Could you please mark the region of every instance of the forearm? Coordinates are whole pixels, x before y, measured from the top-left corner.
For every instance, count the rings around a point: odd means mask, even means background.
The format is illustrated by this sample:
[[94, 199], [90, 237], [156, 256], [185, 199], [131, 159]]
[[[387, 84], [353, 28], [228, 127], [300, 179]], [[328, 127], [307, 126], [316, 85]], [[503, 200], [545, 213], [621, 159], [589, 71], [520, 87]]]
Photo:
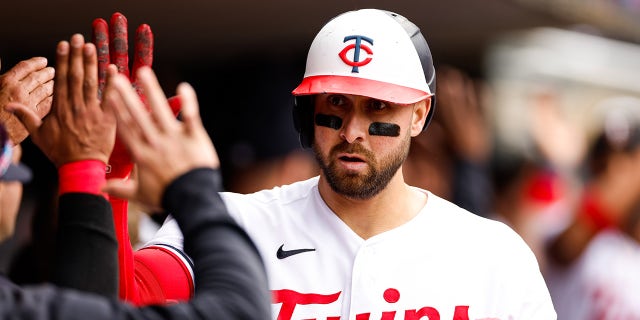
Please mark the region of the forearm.
[[184, 233], [186, 249], [195, 262], [195, 276], [197, 280], [197, 290], [195, 296], [188, 302], [175, 304], [135, 308], [132, 305], [94, 295], [62, 290], [50, 287], [35, 288], [24, 290], [16, 288], [0, 287], [0, 318], [41, 319], [226, 319], [270, 319], [270, 299], [265, 272], [258, 252], [248, 236], [227, 213], [223, 203], [217, 192], [220, 188], [220, 179], [218, 173], [212, 170], [203, 169], [192, 171], [177, 179], [167, 190], [164, 203], [174, 214]]
[[68, 193], [60, 197], [59, 227], [57, 236], [55, 261], [52, 281], [57, 285], [100, 294], [109, 297], [117, 297], [118, 287], [117, 242], [114, 236], [113, 221], [109, 204], [104, 197], [89, 194], [77, 193]]
[[60, 194], [58, 208], [58, 230], [56, 238], [56, 251], [52, 277], [52, 282], [57, 285], [100, 294], [109, 297], [116, 297], [118, 288], [117, 243], [114, 234], [114, 228], [111, 208], [107, 200], [100, 192], [100, 188], [105, 179], [104, 164], [98, 161], [79, 161], [62, 166], [59, 171], [60, 185]]

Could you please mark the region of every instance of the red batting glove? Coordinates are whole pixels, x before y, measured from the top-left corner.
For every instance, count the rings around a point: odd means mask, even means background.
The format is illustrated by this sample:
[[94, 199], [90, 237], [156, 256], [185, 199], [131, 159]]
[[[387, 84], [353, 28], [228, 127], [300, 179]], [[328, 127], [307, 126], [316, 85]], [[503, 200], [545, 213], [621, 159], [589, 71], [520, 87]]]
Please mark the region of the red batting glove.
[[[112, 15], [109, 25], [104, 19], [99, 18], [94, 20], [92, 25], [93, 33], [93, 41], [97, 48], [99, 84], [98, 95], [101, 100], [106, 81], [108, 65], [114, 64], [120, 73], [128, 77], [134, 86], [137, 82], [131, 75], [129, 71], [128, 40], [128, 25], [126, 17], [117, 12]], [[120, 278], [119, 282], [120, 291], [119, 297], [133, 302], [138, 295], [138, 287], [135, 281], [133, 252], [130, 243], [128, 228], [128, 204], [127, 200], [110, 197], [109, 200], [112, 207], [117, 240], [119, 244], [118, 255]], [[110, 156], [106, 178], [128, 179], [133, 168], [133, 163], [129, 152], [116, 136], [114, 148]], [[138, 29], [135, 40], [134, 63], [133, 75], [142, 66], [151, 66], [153, 55], [153, 35], [149, 26], [143, 23]], [[143, 92], [135, 87], [142, 101], [146, 101]]]
[[[137, 81], [134, 79], [137, 69], [143, 66], [151, 66], [153, 58], [153, 34], [149, 26], [145, 24], [140, 25], [136, 33], [133, 72], [129, 72], [128, 33], [128, 23], [126, 17], [117, 11], [112, 16], [109, 24], [102, 18], [95, 19], [92, 25], [93, 33], [93, 41], [96, 46], [98, 58], [99, 92], [99, 96], [101, 99], [106, 80], [107, 68], [109, 64], [115, 64], [120, 73], [128, 77], [136, 89], [142, 101], [146, 101], [144, 94], [136, 85]], [[116, 138], [114, 149], [109, 160], [109, 167], [107, 171], [107, 178], [127, 178], [131, 172], [133, 165], [130, 154], [124, 145]]]
[[[152, 67], [154, 40], [153, 33], [149, 25], [145, 24], [140, 25], [136, 31], [133, 67], [130, 73], [129, 68], [128, 37], [128, 23], [126, 17], [117, 11], [111, 18], [109, 26], [104, 19], [98, 18], [93, 21], [93, 41], [97, 48], [99, 65], [99, 95], [101, 99], [106, 80], [107, 68], [109, 64], [115, 64], [119, 72], [128, 77], [142, 101], [146, 104], [146, 97], [142, 89], [138, 84], [137, 71], [140, 67], [147, 66]], [[134, 167], [128, 149], [116, 138], [114, 149], [109, 160], [107, 178], [127, 178]], [[180, 102], [177, 96], [168, 100], [176, 116], [180, 109]]]

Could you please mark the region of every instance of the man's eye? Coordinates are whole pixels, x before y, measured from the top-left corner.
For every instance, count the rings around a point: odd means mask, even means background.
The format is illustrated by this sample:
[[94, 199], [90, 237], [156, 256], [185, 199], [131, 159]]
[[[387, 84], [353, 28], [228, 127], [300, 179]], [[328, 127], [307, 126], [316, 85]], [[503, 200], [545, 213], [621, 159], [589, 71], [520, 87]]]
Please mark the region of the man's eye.
[[371, 109], [376, 111], [385, 109], [387, 106], [388, 105], [384, 102], [379, 100], [372, 100], [369, 105]]
[[330, 104], [336, 106], [340, 106], [344, 104], [344, 99], [342, 96], [338, 95], [332, 95], [328, 97], [328, 100]]

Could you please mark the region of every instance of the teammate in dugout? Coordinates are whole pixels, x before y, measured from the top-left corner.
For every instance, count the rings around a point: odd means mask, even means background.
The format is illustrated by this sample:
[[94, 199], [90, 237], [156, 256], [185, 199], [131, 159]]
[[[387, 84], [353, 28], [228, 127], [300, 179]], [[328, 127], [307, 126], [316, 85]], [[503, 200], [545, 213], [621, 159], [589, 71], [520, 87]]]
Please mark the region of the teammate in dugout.
[[[320, 30], [309, 50], [304, 78], [295, 91], [294, 119], [303, 147], [312, 148], [322, 171], [318, 177], [284, 186], [247, 195], [222, 192], [222, 196], [231, 214], [248, 232], [257, 245], [266, 264], [272, 296], [272, 315], [274, 319], [356, 319], [556, 319], [554, 308], [534, 255], [521, 238], [504, 224], [477, 216], [429, 192], [406, 184], [401, 170], [408, 153], [411, 138], [420, 134], [427, 126], [434, 113], [435, 72], [429, 47], [418, 28], [404, 17], [388, 11], [365, 9], [344, 13], [332, 19]], [[128, 287], [125, 291], [146, 290], [173, 300], [173, 292], [192, 287], [191, 283], [171, 280], [191, 276], [188, 260], [182, 258], [182, 237], [175, 222], [170, 217], [150, 243], [139, 251], [148, 251], [143, 266], [136, 264], [135, 275], [137, 284], [153, 283], [155, 288]], [[121, 255], [121, 265], [127, 268], [129, 276], [133, 275], [134, 255]]]
[[[0, 274], [0, 319], [268, 319], [269, 297], [266, 289], [267, 279], [259, 254], [249, 237], [228, 214], [220, 197], [210, 197], [221, 188], [217, 154], [201, 123], [195, 92], [186, 84], [177, 89], [184, 108], [184, 123], [172, 118], [168, 104], [151, 70], [141, 71], [141, 87], [153, 92], [149, 106], [152, 114], [146, 114], [136, 92], [124, 76], [117, 75], [116, 66], [110, 68], [105, 102], [98, 101], [98, 64], [95, 46], [84, 43], [83, 35], [75, 34], [70, 42], [62, 41], [58, 44], [55, 84], [49, 82], [54, 70], [46, 67], [46, 59], [35, 58], [17, 65], [0, 84], [0, 107], [17, 120], [5, 130], [4, 121], [0, 125], [0, 229], [12, 231], [21, 196], [21, 183], [30, 179], [30, 171], [18, 163], [19, 150], [12, 145], [30, 133], [33, 141], [58, 168], [60, 183], [59, 212], [56, 260], [53, 276], [54, 283], [84, 291], [65, 290], [49, 285], [28, 288], [19, 287]], [[117, 276], [117, 245], [111, 209], [104, 191], [154, 207], [163, 207], [174, 213], [185, 233], [185, 247], [198, 265], [195, 271], [198, 290], [193, 299], [185, 303], [137, 308], [128, 303], [116, 300]], [[133, 151], [141, 179], [134, 185], [112, 180], [105, 187], [105, 167], [115, 143], [116, 119], [122, 146]], [[43, 119], [41, 108], [52, 111]], [[104, 294], [108, 299], [85, 291]], [[162, 140], [162, 144], [154, 143], [154, 139]], [[178, 156], [167, 156], [178, 151]]]

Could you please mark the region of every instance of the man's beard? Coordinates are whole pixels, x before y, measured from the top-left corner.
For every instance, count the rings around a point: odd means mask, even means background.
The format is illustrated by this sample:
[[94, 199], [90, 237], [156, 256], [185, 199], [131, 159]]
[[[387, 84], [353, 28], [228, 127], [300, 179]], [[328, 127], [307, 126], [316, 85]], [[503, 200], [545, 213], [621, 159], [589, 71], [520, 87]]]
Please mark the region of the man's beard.
[[348, 198], [364, 200], [372, 198], [386, 188], [390, 181], [402, 165], [408, 156], [410, 141], [410, 137], [408, 134], [403, 142], [395, 151], [390, 153], [387, 157], [380, 159], [380, 165], [371, 151], [367, 150], [359, 144], [350, 144], [345, 141], [340, 144], [333, 147], [329, 153], [329, 159], [335, 159], [336, 153], [353, 153], [364, 157], [369, 169], [363, 174], [357, 173], [352, 173], [342, 174], [338, 172], [338, 167], [337, 160], [332, 160], [328, 163], [327, 159], [323, 157], [314, 142], [313, 149], [315, 156], [324, 175], [333, 191]]

